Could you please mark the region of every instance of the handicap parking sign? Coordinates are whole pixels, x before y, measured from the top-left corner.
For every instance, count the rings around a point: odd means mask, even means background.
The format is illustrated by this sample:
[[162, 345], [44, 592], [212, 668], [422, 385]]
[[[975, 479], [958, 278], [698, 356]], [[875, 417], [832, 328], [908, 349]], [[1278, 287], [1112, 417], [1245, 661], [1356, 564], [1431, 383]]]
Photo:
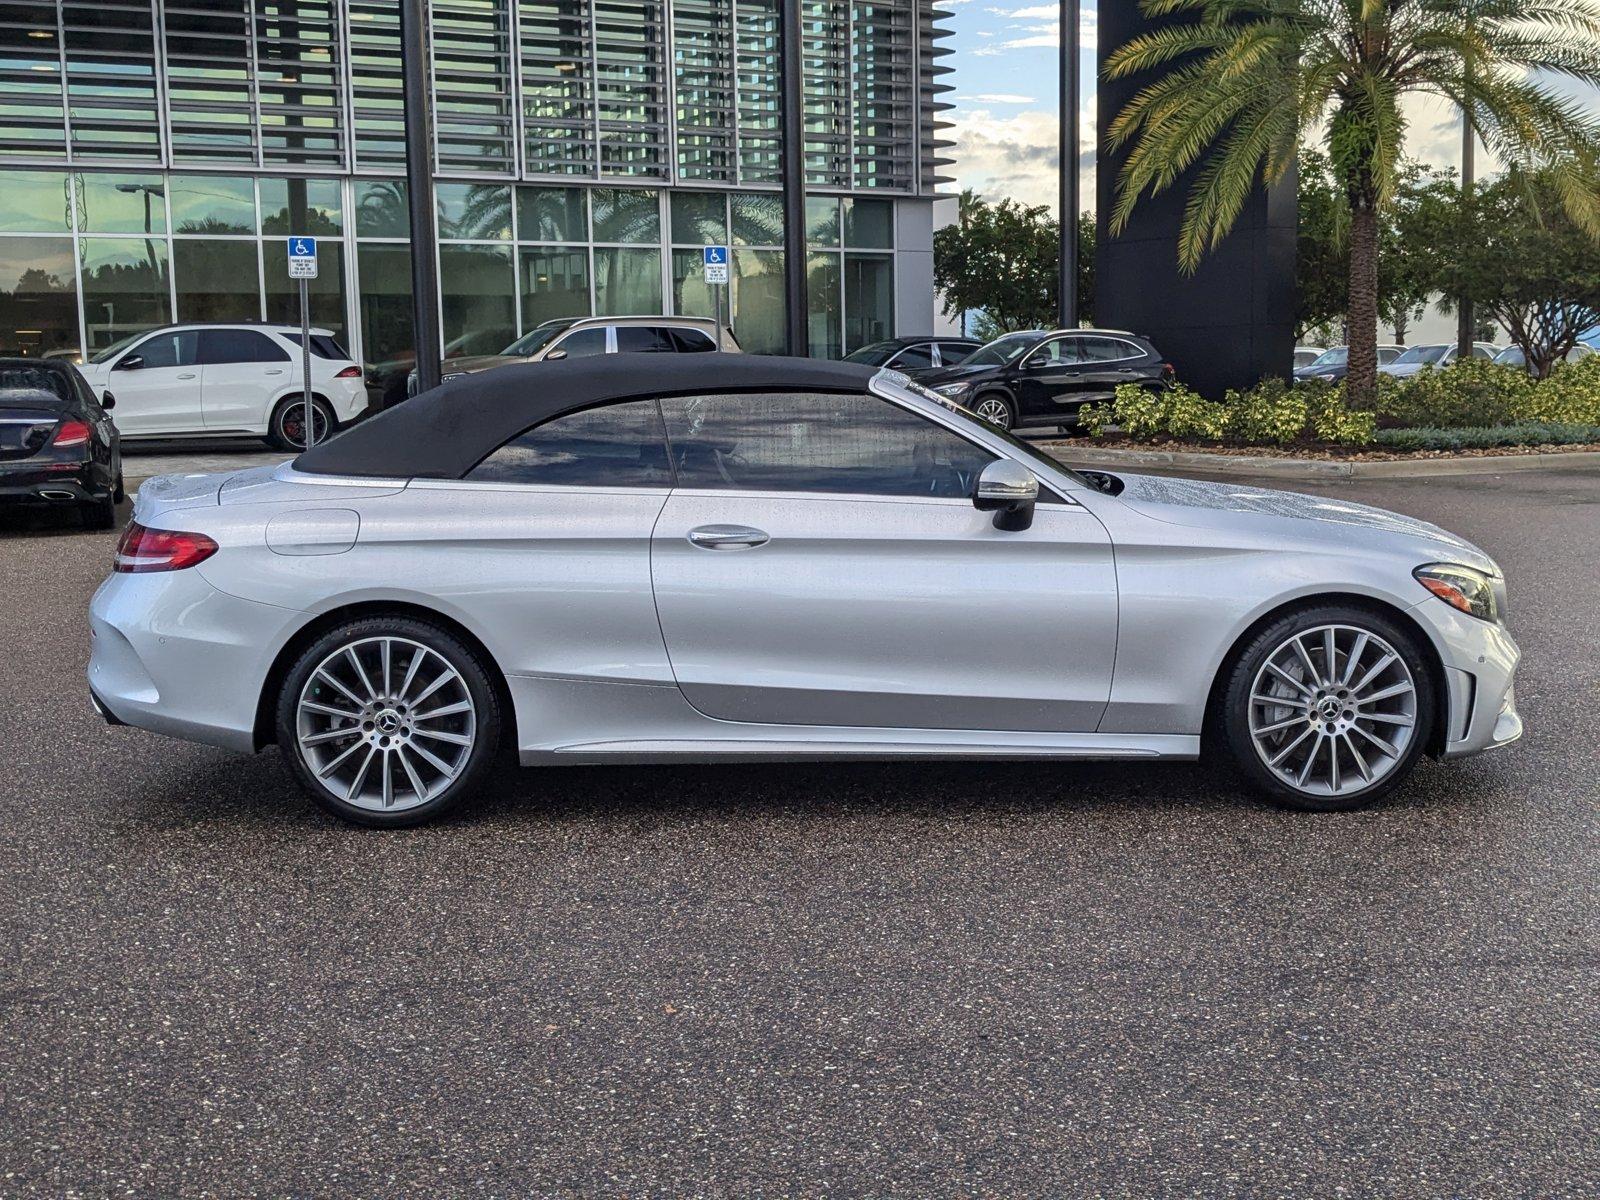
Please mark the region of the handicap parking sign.
[[317, 246], [315, 237], [293, 236], [287, 239], [288, 273], [290, 279], [317, 279]]
[[704, 280], [708, 284], [726, 284], [728, 280], [728, 249], [724, 246], [704, 246], [703, 253]]

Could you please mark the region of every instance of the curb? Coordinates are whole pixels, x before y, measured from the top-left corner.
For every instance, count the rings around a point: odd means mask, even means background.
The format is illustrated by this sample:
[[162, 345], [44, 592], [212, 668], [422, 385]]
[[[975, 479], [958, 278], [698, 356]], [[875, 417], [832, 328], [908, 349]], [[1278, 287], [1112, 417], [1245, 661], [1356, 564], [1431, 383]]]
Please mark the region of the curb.
[[1414, 478], [1472, 474], [1489, 474], [1565, 468], [1600, 469], [1600, 452], [1542, 453], [1422, 459], [1378, 460], [1326, 460], [1214, 454], [1201, 452], [1094, 449], [1057, 441], [1044, 441], [1040, 447], [1069, 465], [1140, 467], [1203, 471], [1211, 473], [1301, 479]]

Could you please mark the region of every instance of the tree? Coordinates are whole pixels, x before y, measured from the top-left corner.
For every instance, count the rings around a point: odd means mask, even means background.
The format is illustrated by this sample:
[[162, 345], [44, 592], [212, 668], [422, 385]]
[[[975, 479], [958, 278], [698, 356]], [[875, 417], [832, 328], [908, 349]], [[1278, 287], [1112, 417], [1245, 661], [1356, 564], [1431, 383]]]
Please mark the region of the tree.
[[[1045, 206], [1024, 206], [1007, 197], [992, 205], [968, 189], [960, 195], [957, 222], [938, 231], [934, 238], [934, 275], [947, 315], [954, 317], [971, 310], [981, 310], [978, 331], [990, 335], [1021, 329], [1056, 327], [1058, 307], [1059, 227]], [[1079, 214], [1079, 311], [1086, 317], [1092, 310], [1094, 242], [1094, 219], [1087, 214]]]
[[1380, 213], [1396, 196], [1404, 138], [1403, 97], [1421, 94], [1443, 97], [1467, 112], [1472, 130], [1508, 164], [1547, 166], [1563, 207], [1579, 227], [1600, 237], [1600, 197], [1593, 183], [1600, 152], [1600, 121], [1582, 102], [1559, 95], [1540, 78], [1546, 72], [1600, 85], [1600, 9], [1595, 0], [1463, 0], [1143, 0], [1142, 11], [1153, 21], [1186, 16], [1136, 37], [1109, 55], [1104, 70], [1114, 80], [1161, 69], [1110, 123], [1108, 146], [1125, 151], [1110, 225], [1120, 232], [1142, 198], [1188, 180], [1188, 201], [1179, 234], [1179, 265], [1190, 272], [1234, 225], [1258, 181], [1281, 182], [1303, 145], [1324, 135], [1335, 184], [1343, 192], [1350, 216], [1347, 322], [1350, 342], [1348, 389], [1355, 400], [1369, 399], [1376, 389], [1376, 333], [1379, 310]]
[[1513, 171], [1478, 191], [1455, 217], [1453, 236], [1446, 239], [1448, 267], [1442, 289], [1447, 297], [1468, 297], [1479, 312], [1504, 326], [1536, 375], [1543, 376], [1572, 350], [1583, 332], [1600, 322], [1600, 245], [1573, 221], [1561, 205], [1558, 182], [1543, 173], [1531, 174]]

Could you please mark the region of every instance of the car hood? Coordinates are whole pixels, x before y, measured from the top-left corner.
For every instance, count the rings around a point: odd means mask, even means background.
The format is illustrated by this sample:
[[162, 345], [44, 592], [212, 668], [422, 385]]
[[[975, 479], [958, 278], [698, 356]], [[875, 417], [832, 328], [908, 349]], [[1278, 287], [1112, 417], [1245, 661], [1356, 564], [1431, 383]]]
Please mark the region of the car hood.
[[1169, 524], [1215, 528], [1236, 520], [1253, 526], [1261, 522], [1290, 522], [1289, 530], [1348, 549], [1376, 549], [1418, 554], [1424, 559], [1448, 560], [1499, 575], [1497, 565], [1482, 549], [1431, 523], [1375, 507], [1319, 496], [1235, 484], [1117, 473], [1124, 489], [1116, 498], [1140, 514]]
[[930, 387], [958, 382], [967, 382], [994, 375], [997, 371], [996, 367], [985, 365], [969, 366], [959, 364], [954, 366], [918, 369], [914, 376], [921, 385]]
[[499, 366], [503, 366], [527, 361], [524, 357], [495, 354], [485, 355], [463, 356], [444, 360], [440, 367], [443, 376], [458, 374], [472, 373]]

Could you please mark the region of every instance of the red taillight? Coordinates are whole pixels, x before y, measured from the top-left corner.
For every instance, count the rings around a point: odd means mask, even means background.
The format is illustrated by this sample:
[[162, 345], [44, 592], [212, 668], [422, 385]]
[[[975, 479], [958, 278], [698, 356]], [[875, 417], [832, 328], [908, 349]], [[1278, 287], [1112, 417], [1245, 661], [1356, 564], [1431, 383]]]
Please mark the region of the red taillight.
[[217, 544], [209, 537], [198, 533], [147, 528], [135, 522], [130, 522], [118, 543], [113, 570], [124, 573], [142, 573], [185, 569], [203, 561], [218, 550]]
[[57, 448], [68, 448], [85, 445], [89, 441], [92, 431], [88, 424], [82, 421], [68, 420], [60, 423], [51, 445]]
[[342, 379], [361, 378], [361, 370], [358, 366], [352, 365], [337, 372], [334, 378]]

